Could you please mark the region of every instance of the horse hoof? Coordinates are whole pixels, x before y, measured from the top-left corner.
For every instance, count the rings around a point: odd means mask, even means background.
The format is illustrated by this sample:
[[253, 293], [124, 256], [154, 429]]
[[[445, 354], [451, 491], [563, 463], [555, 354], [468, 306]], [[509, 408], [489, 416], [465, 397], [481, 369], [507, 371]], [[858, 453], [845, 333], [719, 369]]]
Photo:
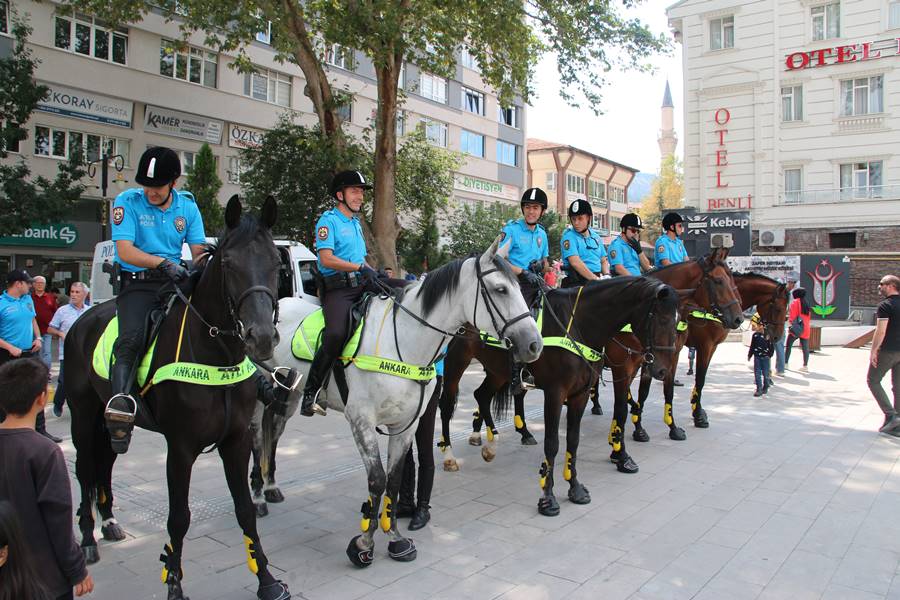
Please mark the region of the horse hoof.
[[618, 472], [629, 474], [633, 474], [639, 472], [639, 467], [633, 460], [630, 456], [626, 455], [624, 458], [620, 458], [615, 464]]
[[449, 472], [455, 472], [459, 471], [459, 467], [457, 461], [454, 459], [447, 459], [443, 461], [443, 467], [444, 471]]
[[591, 503], [591, 498], [588, 489], [583, 485], [579, 483], [569, 489], [568, 493], [568, 497], [571, 502], [582, 505]]
[[496, 451], [493, 447], [489, 446], [484, 446], [481, 451], [482, 458], [486, 462], [492, 462], [496, 456]]
[[175, 580], [174, 582], [168, 584], [167, 600], [189, 600], [189, 598], [183, 595], [183, 592], [179, 581]]
[[469, 436], [468, 441], [469, 445], [474, 446], [482, 446], [482, 441], [480, 433], [474, 432]]
[[291, 596], [287, 585], [280, 580], [266, 586], [260, 586], [256, 594], [258, 599], [263, 600], [289, 600]]
[[531, 433], [526, 428], [521, 430], [516, 430], [521, 436], [521, 445], [537, 445], [537, 441]]
[[264, 503], [259, 503], [255, 504], [255, 508], [257, 517], [262, 518], [269, 514], [269, 510], [266, 503], [262, 502]]
[[266, 501], [270, 503], [279, 503], [283, 502], [285, 498], [279, 488], [272, 488], [274, 489], [265, 490], [264, 495]]
[[686, 440], [686, 433], [682, 428], [675, 426], [670, 427], [669, 436], [671, 440], [682, 441]]
[[357, 544], [357, 540], [363, 536], [357, 535], [352, 539], [348, 545], [346, 552], [351, 562], [356, 566], [362, 568], [371, 565], [374, 559], [373, 548], [362, 550]]
[[641, 442], [650, 442], [650, 437], [646, 430], [642, 428], [640, 429], [636, 429], [633, 433], [632, 437], [634, 441]]
[[82, 549], [84, 556], [86, 564], [94, 564], [100, 561], [100, 557], [97, 545], [93, 545], [89, 546], [83, 546]]
[[393, 559], [400, 562], [410, 562], [416, 559], [417, 555], [417, 551], [412, 539], [404, 538], [399, 540], [389, 542], [388, 547], [389, 556]]
[[541, 497], [538, 503], [538, 509], [540, 514], [544, 516], [555, 516], [559, 515], [560, 510], [558, 502], [553, 495]]
[[693, 418], [695, 427], [700, 428], [708, 428], [709, 424], [707, 414], [704, 409], [700, 409], [697, 414]]
[[116, 522], [112, 522], [101, 527], [101, 532], [104, 540], [109, 541], [121, 541], [125, 539], [126, 535], [120, 526]]
[[598, 405], [592, 407], [591, 412], [594, 415], [598, 415], [602, 416], [604, 414], [602, 409], [603, 408]]

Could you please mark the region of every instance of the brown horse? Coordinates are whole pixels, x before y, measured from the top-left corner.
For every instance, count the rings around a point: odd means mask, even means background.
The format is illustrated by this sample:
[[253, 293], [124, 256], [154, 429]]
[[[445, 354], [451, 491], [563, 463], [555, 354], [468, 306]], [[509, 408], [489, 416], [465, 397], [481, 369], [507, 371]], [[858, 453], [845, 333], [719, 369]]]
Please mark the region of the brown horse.
[[[789, 299], [786, 285], [764, 275], [750, 273], [734, 275], [734, 281], [740, 294], [742, 310], [755, 306], [762, 320], [766, 334], [773, 341], [781, 336], [788, 308]], [[695, 383], [691, 396], [692, 416], [696, 427], [705, 428], [709, 427], [707, 414], [701, 405], [701, 395], [709, 365], [716, 348], [726, 339], [728, 331], [722, 323], [704, 316], [687, 313], [688, 330], [679, 336], [678, 348], [685, 344], [697, 349], [697, 361]], [[629, 393], [628, 401], [632, 409], [632, 420], [635, 426], [633, 437], [636, 441], [647, 442], [650, 438], [640, 422], [650, 382], [642, 373], [639, 401], [635, 404]], [[664, 418], [668, 425], [671, 415], [671, 405], [667, 392]], [[673, 436], [674, 420], [670, 426], [670, 437], [677, 440], [685, 437]]]
[[[553, 494], [554, 461], [559, 448], [558, 435], [562, 406], [567, 405], [567, 449], [563, 475], [569, 484], [568, 498], [575, 504], [590, 503], [589, 491], [577, 480], [576, 462], [581, 420], [590, 388], [597, 377], [599, 352], [614, 333], [630, 322], [644, 345], [655, 358], [651, 366], [652, 375], [661, 377], [671, 369], [677, 316], [678, 294], [673, 288], [651, 278], [619, 277], [614, 280], [591, 283], [583, 287], [551, 291], [546, 296], [542, 332], [546, 346], [539, 359], [528, 366], [538, 387], [544, 391], [545, 439], [545, 457], [541, 469], [542, 496], [538, 504], [541, 514], [553, 516], [559, 513], [559, 505]], [[463, 373], [473, 358], [477, 358], [487, 371], [485, 380], [474, 393], [487, 429], [488, 443], [481, 451], [486, 462], [494, 459], [498, 437], [490, 406], [492, 398], [500, 416], [507, 410], [509, 401], [510, 357], [506, 350], [477, 341], [456, 339], [451, 343], [445, 361], [444, 390], [441, 397], [442, 439], [439, 445], [445, 454], [444, 470], [454, 470], [456, 463], [449, 441], [449, 424]], [[581, 343], [582, 347], [570, 345], [574, 350], [552, 345], [552, 339]]]

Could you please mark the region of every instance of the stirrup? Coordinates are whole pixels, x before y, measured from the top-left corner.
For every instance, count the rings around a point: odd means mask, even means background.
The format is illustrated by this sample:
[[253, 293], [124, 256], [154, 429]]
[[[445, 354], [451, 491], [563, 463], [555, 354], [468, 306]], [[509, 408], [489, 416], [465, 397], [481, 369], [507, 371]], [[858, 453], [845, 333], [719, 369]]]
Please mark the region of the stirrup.
[[[138, 409], [136, 400], [130, 395], [126, 393], [119, 393], [112, 396], [107, 403], [105, 409], [105, 418], [116, 421], [133, 423]], [[132, 406], [132, 411], [121, 410], [112, 406], [113, 402], [118, 399], [124, 399], [130, 402]]]
[[283, 366], [279, 366], [272, 369], [273, 379], [275, 386], [287, 391], [288, 394], [295, 391], [302, 379], [302, 374], [290, 367]]
[[536, 385], [534, 382], [533, 375], [530, 374], [526, 367], [522, 367], [519, 376], [519, 382], [522, 389], [527, 390], [535, 389]]
[[[127, 452], [131, 440], [137, 408], [137, 401], [131, 396], [124, 393], [119, 393], [111, 397], [106, 406], [104, 414], [107, 429], [109, 433], [112, 450], [117, 454], [122, 454]], [[132, 412], [113, 407], [113, 402], [121, 399], [131, 401]]]
[[300, 411], [302, 416], [312, 416], [317, 415], [326, 416], [326, 409], [317, 403], [317, 399], [323, 388], [319, 388], [313, 396], [312, 400], [312, 404], [308, 411], [305, 410], [304, 402], [305, 402], [307, 395], [305, 391], [301, 403]]

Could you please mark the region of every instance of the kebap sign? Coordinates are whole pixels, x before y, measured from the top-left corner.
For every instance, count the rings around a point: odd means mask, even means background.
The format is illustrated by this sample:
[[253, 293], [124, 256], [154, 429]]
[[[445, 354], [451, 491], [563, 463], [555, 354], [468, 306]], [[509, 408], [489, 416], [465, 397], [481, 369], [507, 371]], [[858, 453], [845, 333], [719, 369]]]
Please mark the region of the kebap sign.
[[209, 118], [173, 110], [147, 105], [145, 109], [144, 131], [215, 144], [220, 144], [224, 127], [223, 122]]
[[714, 213], [698, 213], [691, 209], [681, 209], [677, 211], [684, 219], [684, 233], [682, 237], [689, 256], [694, 257], [709, 253], [711, 247], [716, 246], [728, 245], [721, 242], [728, 237], [733, 244], [729, 252], [729, 256], [749, 256], [751, 247], [750, 243], [751, 235], [750, 215], [749, 211], [718, 211]]
[[40, 82], [50, 90], [45, 99], [40, 101], [37, 106], [38, 111], [115, 126], [130, 128], [132, 123], [133, 103], [108, 97], [94, 93], [49, 83]]

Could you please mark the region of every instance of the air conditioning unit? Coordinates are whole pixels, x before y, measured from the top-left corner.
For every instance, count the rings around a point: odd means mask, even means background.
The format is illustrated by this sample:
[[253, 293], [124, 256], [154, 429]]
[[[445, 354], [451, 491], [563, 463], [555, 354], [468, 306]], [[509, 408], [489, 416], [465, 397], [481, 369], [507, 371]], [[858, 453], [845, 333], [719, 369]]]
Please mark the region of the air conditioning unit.
[[710, 236], [710, 248], [733, 248], [733, 237], [731, 233], [715, 233]]
[[783, 247], [785, 244], [785, 229], [781, 228], [777, 229], [761, 229], [759, 233], [759, 245], [766, 247], [776, 247], [774, 246]]

